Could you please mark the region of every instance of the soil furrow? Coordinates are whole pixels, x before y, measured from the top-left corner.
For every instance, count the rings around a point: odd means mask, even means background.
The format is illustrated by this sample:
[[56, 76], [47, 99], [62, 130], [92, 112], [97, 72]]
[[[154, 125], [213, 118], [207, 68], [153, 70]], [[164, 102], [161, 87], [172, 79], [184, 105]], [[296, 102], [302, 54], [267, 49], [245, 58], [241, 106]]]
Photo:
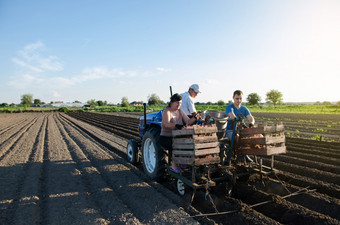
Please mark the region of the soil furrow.
[[306, 152], [302, 153], [294, 151], [291, 147], [287, 147], [287, 155], [298, 158], [300, 158], [313, 161], [319, 162], [332, 165], [339, 166], [340, 164], [338, 159], [334, 158], [327, 157], [323, 156], [315, 155], [307, 153]]
[[[130, 169], [121, 163], [125, 160], [116, 155], [116, 159], [106, 152], [100, 151], [97, 149], [106, 149], [106, 147], [92, 141], [90, 135], [84, 140], [77, 143], [92, 163], [100, 172], [105, 180], [117, 193], [138, 219], [143, 223], [150, 223], [153, 221], [158, 221], [158, 223], [174, 223], [175, 221], [180, 219], [183, 223], [193, 223], [193, 222], [184, 211], [179, 210], [176, 206], [172, 204], [160, 193], [133, 173], [131, 173]], [[135, 202], [139, 203], [138, 208]], [[148, 196], [153, 196], [151, 200]]]
[[[297, 146], [294, 144], [287, 146], [287, 150], [299, 154], [308, 154], [327, 159], [327, 158], [336, 159], [340, 159], [340, 152], [333, 153], [329, 147], [329, 149], [319, 150], [321, 149], [315, 150], [311, 149], [314, 147], [304, 146]], [[316, 148], [315, 146], [314, 148]]]
[[8, 154], [9, 150], [15, 146], [18, 141], [27, 131], [32, 125], [36, 122], [37, 118], [33, 118], [29, 123], [25, 125], [13, 134], [9, 136], [10, 137], [4, 136], [5, 137], [1, 138], [0, 151], [0, 161]]
[[[336, 199], [328, 197], [322, 196], [321, 194], [317, 193], [305, 193], [305, 194], [289, 197], [289, 201], [302, 206], [309, 209], [331, 217], [339, 221], [340, 221], [340, 214], [338, 213], [340, 206], [340, 201]], [[297, 191], [297, 189], [293, 189], [293, 191]]]
[[301, 148], [302, 149], [307, 149], [310, 151], [311, 151], [316, 154], [321, 155], [330, 156], [339, 157], [340, 153], [339, 149], [330, 145], [328, 147], [324, 146], [315, 145], [309, 144], [303, 144], [292, 142], [286, 142], [288, 145], [297, 149]]
[[234, 196], [246, 203], [250, 205], [256, 204], [265, 201], [271, 200], [273, 201], [264, 205], [254, 207], [254, 209], [268, 216], [281, 223], [286, 224], [339, 224], [339, 221], [335, 219], [308, 209], [300, 205], [290, 202], [289, 203], [289, 198], [284, 199], [277, 195], [270, 195], [262, 191], [256, 189], [252, 186], [246, 185], [248, 184], [239, 183], [235, 186], [237, 186]]
[[[322, 171], [304, 166], [301, 166], [283, 162], [279, 161], [275, 161], [274, 167], [279, 170], [296, 174], [307, 177], [309, 177], [313, 179], [325, 182], [336, 184], [340, 184], [340, 174], [331, 173]], [[270, 164], [270, 160], [268, 159], [264, 159], [264, 163], [269, 166]]]
[[[338, 214], [338, 210], [340, 207], [340, 201], [337, 199], [317, 192], [312, 190], [312, 191], [297, 195], [289, 197], [289, 201], [302, 206], [316, 212], [329, 216], [338, 220], [340, 220], [340, 215]], [[283, 182], [282, 181], [282, 186], [277, 185], [277, 177], [273, 176], [274, 178], [273, 183], [271, 178], [263, 178], [262, 183], [256, 182], [258, 183], [249, 182], [252, 184], [258, 189], [263, 191], [269, 194], [274, 194], [278, 195], [283, 196], [299, 191], [302, 187], [297, 186]], [[257, 176], [258, 181], [259, 179], [259, 175], [254, 175]]]
[[296, 144], [297, 144], [309, 147], [313, 146], [318, 147], [329, 149], [334, 149], [332, 150], [340, 151], [340, 143], [338, 142], [328, 142], [322, 141], [308, 140], [297, 138], [288, 138], [287, 136], [286, 141], [286, 143], [291, 144], [289, 143]]
[[125, 123], [122, 127], [118, 124], [114, 123], [110, 123], [107, 121], [99, 120], [95, 118], [90, 117], [92, 118], [82, 116], [80, 117], [76, 116], [75, 118], [82, 120], [98, 127], [100, 127], [104, 129], [114, 133], [118, 131], [122, 137], [127, 138], [135, 138], [136, 136], [137, 131], [132, 131], [131, 129], [127, 128], [126, 129], [127, 125]]
[[47, 121], [47, 116], [42, 117], [43, 121], [39, 125], [40, 127], [35, 139], [32, 150], [28, 161], [24, 166], [28, 168], [24, 176], [25, 178], [24, 184], [19, 196], [19, 200], [18, 207], [16, 207], [15, 217], [14, 215], [15, 224], [19, 224], [23, 221], [26, 221], [27, 224], [38, 224], [40, 221], [39, 196], [39, 186], [40, 174], [42, 166], [43, 152], [44, 143], [42, 141], [45, 137], [45, 132]]
[[23, 119], [17, 122], [18, 123], [13, 123], [14, 121], [9, 120], [8, 126], [4, 126], [4, 128], [1, 128], [0, 131], [0, 135], [2, 135], [6, 132], [10, 131], [11, 129], [15, 129], [13, 128], [20, 126], [18, 127], [22, 127], [22, 123], [28, 119], [28, 118], [24, 119]]
[[331, 165], [319, 162], [317, 162], [305, 159], [289, 156], [288, 154], [280, 155], [275, 156], [275, 162], [278, 161], [279, 161], [295, 165], [304, 166], [309, 168], [313, 168], [318, 170], [332, 173], [336, 174], [340, 174], [340, 168], [339, 166]]
[[42, 160], [42, 164], [40, 168], [39, 175], [38, 189], [39, 209], [39, 220], [40, 224], [48, 224], [48, 220], [47, 215], [48, 211], [47, 206], [48, 193], [47, 192], [47, 182], [46, 182], [48, 174], [47, 173], [48, 155], [48, 130], [49, 122], [51, 118], [50, 114], [47, 118], [46, 123], [44, 127], [44, 131], [42, 137], [41, 136], [42, 155], [40, 160]]
[[[0, 137], [0, 144], [4, 142], [4, 141], [8, 139], [12, 136], [24, 129], [27, 125], [31, 124], [32, 122], [36, 120], [36, 117], [28, 115], [24, 117], [23, 122], [19, 124], [16, 126], [11, 126], [13, 127], [12, 129], [8, 129], [7, 132], [2, 133]], [[10, 118], [9, 120], [11, 120]]]
[[97, 216], [98, 212], [89, 203], [89, 197], [82, 183], [79, 172], [76, 168], [67, 148], [60, 133], [56, 128], [55, 118], [56, 114], [53, 113], [50, 118], [47, 129], [48, 129], [47, 138], [47, 145], [48, 157], [46, 163], [46, 174], [45, 186], [46, 190], [45, 203], [46, 214], [44, 220], [49, 224], [67, 224], [71, 222], [75, 224], [93, 224], [98, 223], [97, 218], [100, 220], [100, 216]]
[[309, 187], [312, 189], [317, 189], [317, 192], [322, 193], [335, 198], [339, 199], [340, 197], [340, 186], [335, 184], [324, 182], [307, 177], [288, 172], [284, 171], [279, 171], [277, 174], [278, 178], [283, 181], [300, 187]]
[[[1, 192], [0, 192], [2, 199], [0, 200], [11, 202], [6, 206], [6, 210], [1, 213], [0, 224], [13, 223], [15, 212], [21, 205], [22, 201], [24, 201], [31, 196], [21, 196], [20, 194], [24, 186], [31, 164], [28, 162], [30, 155], [32, 155], [34, 143], [35, 141], [34, 137], [38, 136], [39, 129], [41, 125], [41, 121], [30, 125], [20, 136], [13, 145], [10, 151], [1, 158], [0, 166], [1, 170], [1, 176], [2, 180], [0, 188]], [[36, 118], [35, 122], [43, 119], [41, 118]]]
[[140, 222], [133, 215], [130, 211], [122, 202], [111, 187], [107, 184], [101, 176], [101, 174], [92, 164], [90, 160], [86, 156], [80, 147], [75, 143], [79, 141], [79, 135], [75, 134], [75, 136], [78, 138], [74, 140], [74, 136], [73, 134], [71, 138], [70, 133], [76, 132], [72, 128], [70, 129], [68, 124], [63, 121], [59, 120], [57, 122], [60, 130], [67, 145], [73, 160], [77, 163], [77, 168], [81, 174], [82, 179], [85, 184], [90, 196], [95, 203], [97, 208], [102, 212], [106, 219], [115, 224], [124, 224], [128, 223], [133, 224], [139, 224]]

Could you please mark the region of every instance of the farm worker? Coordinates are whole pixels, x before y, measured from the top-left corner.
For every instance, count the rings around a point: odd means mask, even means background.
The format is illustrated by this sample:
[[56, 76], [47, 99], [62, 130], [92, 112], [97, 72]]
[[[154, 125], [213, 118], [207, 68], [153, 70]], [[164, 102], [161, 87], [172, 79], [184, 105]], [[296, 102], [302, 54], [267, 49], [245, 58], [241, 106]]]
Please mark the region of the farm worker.
[[[251, 114], [248, 108], [240, 104], [242, 104], [243, 91], [237, 90], [233, 92], [233, 103], [226, 106], [225, 112], [229, 117], [230, 119], [234, 119], [240, 117], [241, 117], [241, 119], [247, 118], [249, 122], [249, 127], [251, 127], [255, 124], [255, 120], [253, 116]], [[226, 130], [226, 134], [227, 138], [231, 140], [232, 138], [234, 122], [228, 122]], [[251, 163], [252, 159], [248, 156], [246, 156], [246, 160]]]
[[[191, 125], [195, 123], [198, 115], [195, 116], [197, 117], [190, 118], [186, 115], [184, 111], [180, 109], [180, 108], [182, 101], [182, 96], [177, 93], [171, 96], [169, 105], [164, 109], [162, 116], [162, 126], [160, 136], [160, 143], [163, 148], [169, 151], [169, 159], [171, 158], [172, 154], [172, 130], [175, 129], [181, 129], [186, 125]], [[171, 166], [171, 170], [177, 173], [179, 173], [179, 166], [172, 162]]]
[[189, 90], [188, 91], [181, 94], [182, 100], [182, 104], [180, 108], [181, 109], [185, 112], [185, 114], [189, 116], [189, 117], [194, 116], [197, 114], [195, 106], [193, 100], [198, 94], [198, 93], [202, 93], [199, 90], [199, 85], [197, 84], [192, 84], [189, 88]]

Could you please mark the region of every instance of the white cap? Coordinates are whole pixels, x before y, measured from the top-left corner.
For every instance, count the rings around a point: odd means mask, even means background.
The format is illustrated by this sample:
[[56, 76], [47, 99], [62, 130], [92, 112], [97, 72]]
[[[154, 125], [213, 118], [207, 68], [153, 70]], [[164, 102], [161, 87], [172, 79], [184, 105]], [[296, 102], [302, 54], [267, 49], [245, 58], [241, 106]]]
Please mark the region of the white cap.
[[196, 93], [201, 93], [199, 90], [199, 85], [197, 84], [192, 84], [189, 88], [189, 89], [193, 89]]

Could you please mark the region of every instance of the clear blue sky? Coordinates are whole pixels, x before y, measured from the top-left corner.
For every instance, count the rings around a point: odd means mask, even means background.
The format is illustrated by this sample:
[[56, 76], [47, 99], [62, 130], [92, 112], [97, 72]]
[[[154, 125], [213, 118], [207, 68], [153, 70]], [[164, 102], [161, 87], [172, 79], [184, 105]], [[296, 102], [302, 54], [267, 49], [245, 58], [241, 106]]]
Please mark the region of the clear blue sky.
[[19, 103], [21, 95], [29, 93], [44, 102], [57, 101], [72, 102], [76, 100], [85, 102], [91, 99], [119, 103], [124, 96], [130, 101], [147, 101], [148, 96], [155, 93], [164, 101], [169, 100], [169, 85], [173, 87], [173, 92], [185, 92], [192, 83], [199, 84], [202, 93], [197, 96], [196, 101], [200, 102], [224, 100], [231, 100], [233, 91], [237, 89], [243, 90], [245, 97], [251, 93], [258, 93], [264, 103], [266, 93], [272, 89], [280, 91], [285, 102], [340, 101], [340, 0], [284, 0], [280, 1], [264, 0], [231, 1], [227, 0], [202, 1], [198, 0], [174, 1], [144, 0], [99, 1], [89, 0], [28, 1], [22, 0], [0, 0], [0, 102]]

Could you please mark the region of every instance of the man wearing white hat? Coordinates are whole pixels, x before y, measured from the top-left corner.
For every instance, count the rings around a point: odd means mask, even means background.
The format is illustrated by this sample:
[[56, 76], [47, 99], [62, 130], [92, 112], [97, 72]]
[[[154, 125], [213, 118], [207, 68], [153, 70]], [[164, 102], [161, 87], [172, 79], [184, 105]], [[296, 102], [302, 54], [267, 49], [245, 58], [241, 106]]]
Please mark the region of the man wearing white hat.
[[182, 109], [188, 116], [192, 116], [196, 114], [196, 109], [193, 100], [197, 95], [198, 93], [202, 93], [199, 90], [199, 85], [197, 84], [192, 84], [187, 92], [181, 94], [182, 98], [182, 103], [180, 109]]

